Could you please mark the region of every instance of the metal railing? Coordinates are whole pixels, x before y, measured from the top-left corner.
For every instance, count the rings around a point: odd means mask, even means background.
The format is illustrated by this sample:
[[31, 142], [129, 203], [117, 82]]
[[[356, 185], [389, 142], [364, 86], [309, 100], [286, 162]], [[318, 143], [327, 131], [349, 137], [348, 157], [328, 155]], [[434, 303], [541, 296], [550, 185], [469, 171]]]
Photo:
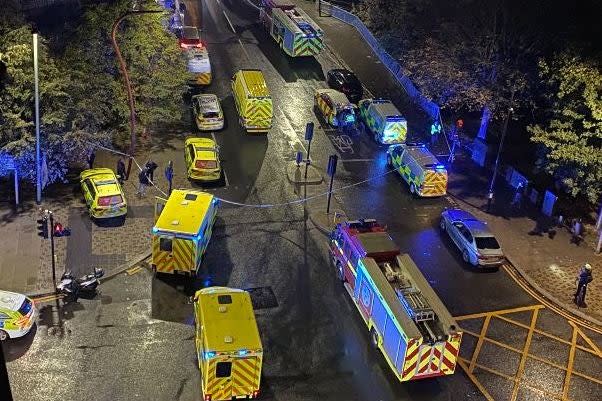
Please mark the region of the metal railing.
[[403, 74], [401, 65], [389, 54], [384, 50], [378, 41], [370, 31], [357, 16], [335, 5], [326, 2], [322, 2], [323, 9], [327, 8], [331, 16], [343, 22], [353, 26], [360, 34], [382, 63], [391, 73], [403, 88], [409, 97], [426, 112], [433, 121], [439, 121], [440, 111], [439, 106], [435, 103], [424, 97], [413, 84], [409, 78]]

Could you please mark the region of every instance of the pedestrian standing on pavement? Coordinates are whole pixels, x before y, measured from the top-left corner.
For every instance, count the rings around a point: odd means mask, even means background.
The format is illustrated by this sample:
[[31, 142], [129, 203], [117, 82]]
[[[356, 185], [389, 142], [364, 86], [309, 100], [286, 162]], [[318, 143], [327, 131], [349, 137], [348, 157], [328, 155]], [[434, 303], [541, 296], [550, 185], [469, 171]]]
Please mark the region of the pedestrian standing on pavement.
[[141, 169], [141, 170], [138, 177], [139, 179], [139, 184], [138, 191], [135, 193], [140, 197], [144, 197], [146, 194], [146, 186], [150, 184], [149, 180], [148, 171], [146, 167], [145, 167]]
[[151, 159], [149, 159], [146, 164], [145, 166], [147, 170], [148, 174], [148, 179], [150, 180], [150, 184], [154, 182], [154, 173], [155, 169], [159, 166]]
[[[578, 306], [582, 307], [586, 307], [585, 300], [587, 286], [593, 279], [592, 270], [592, 266], [587, 262], [581, 269], [578, 276], [577, 281], [577, 289], [574, 295], [574, 301]], [[582, 292], [582, 296], [578, 295]]]
[[120, 184], [123, 185], [125, 180], [127, 179], [126, 174], [126, 168], [125, 163], [122, 157], [120, 157], [117, 162], [117, 171], [118, 179]]
[[573, 224], [572, 231], [572, 237], [571, 242], [576, 244], [578, 246], [581, 240], [582, 224], [581, 218], [578, 219], [575, 219]]
[[94, 164], [95, 158], [95, 153], [93, 149], [91, 149], [88, 154], [87, 161], [90, 170], [91, 169], [92, 169]]
[[511, 206], [515, 206], [520, 208], [522, 200], [523, 190], [523, 184], [521, 181], [516, 188], [516, 190]]
[[168, 182], [168, 195], [170, 195], [172, 191], [173, 170], [173, 162], [170, 160], [167, 165], [165, 169], [165, 176]]

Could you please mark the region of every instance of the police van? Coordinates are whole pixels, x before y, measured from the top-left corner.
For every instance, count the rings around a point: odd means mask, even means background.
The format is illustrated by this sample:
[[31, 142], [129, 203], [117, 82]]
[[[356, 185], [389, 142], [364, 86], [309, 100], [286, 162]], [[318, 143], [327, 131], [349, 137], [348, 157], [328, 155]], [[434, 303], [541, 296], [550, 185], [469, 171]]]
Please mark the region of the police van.
[[359, 102], [359, 112], [362, 123], [363, 130], [373, 135], [375, 141], [382, 144], [397, 144], [405, 142], [407, 133], [407, 121], [389, 99], [364, 99]]
[[424, 144], [400, 144], [390, 146], [387, 151], [387, 164], [396, 170], [408, 184], [411, 193], [417, 196], [424, 197], [431, 197], [442, 196], [446, 194], [448, 177], [446, 167], [439, 162], [437, 158], [428, 150]]

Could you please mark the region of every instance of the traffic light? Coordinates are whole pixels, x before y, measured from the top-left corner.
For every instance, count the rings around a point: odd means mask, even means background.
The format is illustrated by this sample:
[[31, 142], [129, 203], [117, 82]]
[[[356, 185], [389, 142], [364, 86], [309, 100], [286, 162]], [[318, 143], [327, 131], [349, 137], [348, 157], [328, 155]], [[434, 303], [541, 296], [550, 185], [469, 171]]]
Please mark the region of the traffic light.
[[37, 222], [38, 236], [43, 237], [41, 238], [47, 239], [49, 234], [48, 227], [48, 219], [45, 217], [38, 219]]

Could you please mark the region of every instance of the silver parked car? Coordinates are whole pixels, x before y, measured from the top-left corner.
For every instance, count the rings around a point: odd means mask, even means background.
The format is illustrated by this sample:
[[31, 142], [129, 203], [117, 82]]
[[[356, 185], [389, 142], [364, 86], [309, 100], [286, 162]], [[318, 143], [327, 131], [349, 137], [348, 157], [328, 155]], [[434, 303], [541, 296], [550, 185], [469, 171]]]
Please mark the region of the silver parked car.
[[447, 209], [442, 212], [441, 217], [440, 226], [441, 230], [447, 232], [452, 240], [462, 252], [462, 257], [464, 261], [475, 266], [492, 267], [501, 265], [505, 260], [504, 254], [498, 242], [485, 223], [479, 220], [468, 212], [460, 209]]

